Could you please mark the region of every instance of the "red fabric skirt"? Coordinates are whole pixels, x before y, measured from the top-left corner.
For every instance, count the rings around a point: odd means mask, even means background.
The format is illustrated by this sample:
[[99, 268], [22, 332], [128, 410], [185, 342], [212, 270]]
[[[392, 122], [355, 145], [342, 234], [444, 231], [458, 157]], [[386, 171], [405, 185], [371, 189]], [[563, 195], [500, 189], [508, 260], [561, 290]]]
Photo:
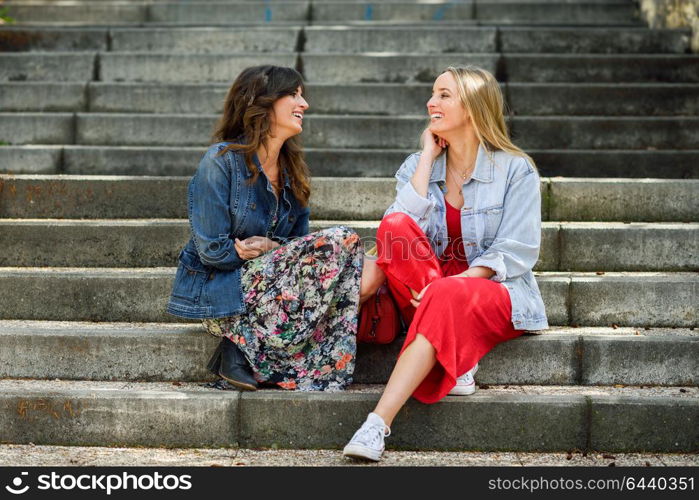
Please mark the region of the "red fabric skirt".
[[[496, 345], [521, 335], [525, 331], [514, 329], [511, 320], [511, 304], [508, 290], [500, 283], [485, 278], [447, 277], [465, 271], [469, 265], [461, 260], [440, 261], [434, 253], [427, 238], [417, 224], [408, 216], [402, 213], [393, 213], [383, 219], [377, 232], [378, 264], [386, 274], [389, 287], [409, 328], [400, 354], [412, 343], [419, 332], [435, 347], [437, 363], [414, 392], [413, 397], [424, 403], [434, 403], [442, 399], [456, 385], [456, 378], [469, 370]], [[419, 293], [427, 284], [430, 284], [417, 309], [410, 303], [410, 287]]]

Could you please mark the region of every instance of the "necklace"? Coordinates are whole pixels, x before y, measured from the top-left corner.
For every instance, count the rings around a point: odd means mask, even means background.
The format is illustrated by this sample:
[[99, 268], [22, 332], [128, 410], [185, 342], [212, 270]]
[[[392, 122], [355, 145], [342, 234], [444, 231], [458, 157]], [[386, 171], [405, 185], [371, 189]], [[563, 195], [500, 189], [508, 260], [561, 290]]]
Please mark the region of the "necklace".
[[452, 173], [452, 178], [454, 181], [458, 189], [457, 190], [459, 195], [463, 198], [463, 193], [461, 189], [461, 187], [463, 183], [459, 183], [458, 179], [454, 177], [453, 171]]

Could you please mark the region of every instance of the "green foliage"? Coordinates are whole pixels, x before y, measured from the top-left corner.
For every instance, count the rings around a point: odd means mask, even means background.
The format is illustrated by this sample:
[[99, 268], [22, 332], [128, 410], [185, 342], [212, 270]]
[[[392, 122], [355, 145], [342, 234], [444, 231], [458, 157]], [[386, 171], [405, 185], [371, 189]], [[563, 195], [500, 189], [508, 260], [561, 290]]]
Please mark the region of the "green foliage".
[[0, 25], [5, 24], [11, 24], [15, 23], [15, 19], [9, 16], [9, 8], [7, 7], [2, 7], [0, 2]]

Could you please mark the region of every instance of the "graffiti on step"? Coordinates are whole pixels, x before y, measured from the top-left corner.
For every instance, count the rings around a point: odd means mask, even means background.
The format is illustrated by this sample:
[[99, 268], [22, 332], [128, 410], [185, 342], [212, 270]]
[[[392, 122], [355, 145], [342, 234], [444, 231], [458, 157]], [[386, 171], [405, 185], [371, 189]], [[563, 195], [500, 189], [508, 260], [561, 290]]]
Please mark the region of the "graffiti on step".
[[82, 410], [82, 406], [79, 401], [69, 400], [64, 401], [47, 399], [31, 399], [33, 400], [22, 399], [17, 404], [17, 413], [21, 419], [30, 421], [43, 418], [47, 415], [57, 420], [75, 418], [81, 414]]

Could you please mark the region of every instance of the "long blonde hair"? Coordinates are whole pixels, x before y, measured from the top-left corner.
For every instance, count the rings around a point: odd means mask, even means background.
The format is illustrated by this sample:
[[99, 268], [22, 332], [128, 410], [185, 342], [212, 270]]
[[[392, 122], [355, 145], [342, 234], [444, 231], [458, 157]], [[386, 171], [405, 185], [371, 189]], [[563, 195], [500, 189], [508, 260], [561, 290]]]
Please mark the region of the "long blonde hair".
[[534, 160], [511, 141], [504, 116], [505, 104], [499, 84], [493, 75], [487, 70], [470, 65], [462, 67], [448, 66], [444, 72], [450, 72], [456, 81], [461, 102], [464, 107], [471, 117], [476, 136], [481, 144], [490, 152], [501, 150], [527, 159], [536, 170], [536, 166]]

